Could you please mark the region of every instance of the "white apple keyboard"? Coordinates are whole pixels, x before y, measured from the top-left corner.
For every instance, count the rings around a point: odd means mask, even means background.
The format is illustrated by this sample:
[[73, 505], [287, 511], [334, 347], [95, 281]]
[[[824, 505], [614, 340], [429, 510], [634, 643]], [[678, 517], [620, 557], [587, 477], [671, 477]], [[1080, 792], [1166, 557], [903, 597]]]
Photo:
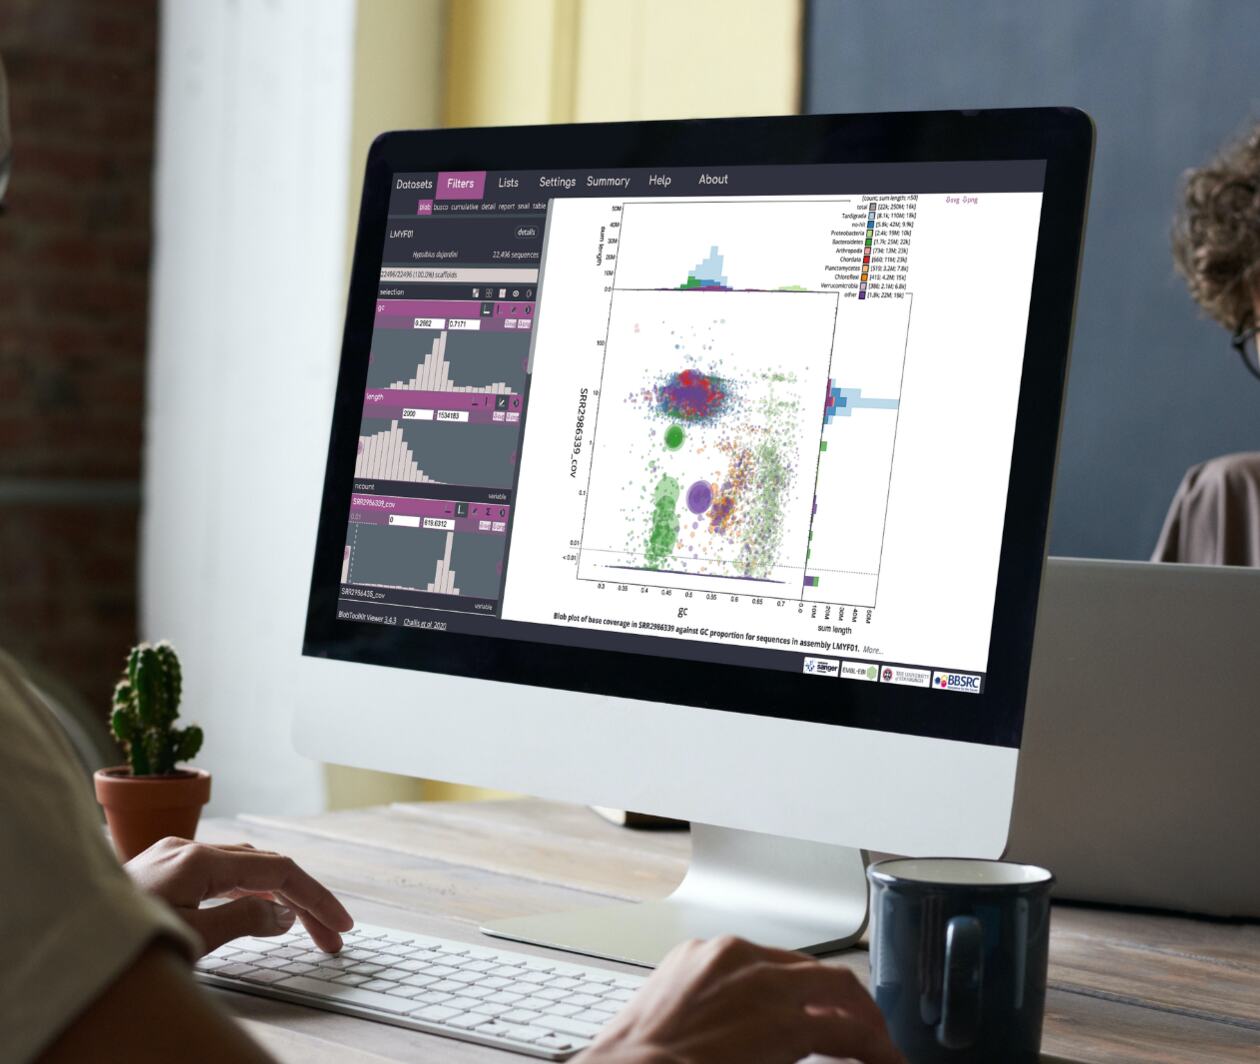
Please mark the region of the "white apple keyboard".
[[299, 925], [280, 937], [238, 939], [203, 957], [196, 965], [197, 977], [206, 984], [284, 1000], [551, 1060], [565, 1060], [584, 1049], [645, 981], [642, 977], [363, 924], [343, 936], [345, 946], [339, 954], [327, 954], [314, 946]]

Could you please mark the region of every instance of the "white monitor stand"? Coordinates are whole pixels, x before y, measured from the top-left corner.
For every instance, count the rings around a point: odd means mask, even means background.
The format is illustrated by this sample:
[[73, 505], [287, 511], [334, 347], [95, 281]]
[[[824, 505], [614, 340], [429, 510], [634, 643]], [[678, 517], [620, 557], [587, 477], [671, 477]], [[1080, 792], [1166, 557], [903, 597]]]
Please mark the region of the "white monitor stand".
[[868, 920], [867, 851], [700, 824], [691, 825], [692, 855], [683, 882], [665, 899], [495, 921], [482, 927], [486, 934], [653, 967], [679, 942], [731, 934], [771, 947], [820, 954], [846, 948], [860, 939]]

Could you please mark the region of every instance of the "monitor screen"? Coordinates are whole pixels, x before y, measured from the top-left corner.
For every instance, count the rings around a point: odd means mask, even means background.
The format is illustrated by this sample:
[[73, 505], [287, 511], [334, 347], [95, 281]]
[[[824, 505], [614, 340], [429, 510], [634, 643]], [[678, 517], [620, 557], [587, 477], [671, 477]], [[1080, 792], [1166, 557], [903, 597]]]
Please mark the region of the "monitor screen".
[[[994, 617], [1046, 173], [1044, 158], [901, 162], [389, 170], [373, 222], [380, 227], [369, 329], [342, 364], [343, 430], [333, 444], [348, 477], [338, 489], [340, 573], [321, 605], [362, 650], [383, 625], [397, 651], [390, 663], [442, 670], [440, 637], [465, 636], [488, 663], [505, 643], [603, 654], [563, 659], [632, 672], [695, 680], [678, 697], [695, 704], [706, 675], [725, 688], [777, 682], [773, 715], [901, 729], [926, 716], [957, 720], [976, 713], [994, 673]], [[902, 715], [875, 692], [894, 688], [922, 692]], [[718, 708], [747, 708], [715, 696]]]

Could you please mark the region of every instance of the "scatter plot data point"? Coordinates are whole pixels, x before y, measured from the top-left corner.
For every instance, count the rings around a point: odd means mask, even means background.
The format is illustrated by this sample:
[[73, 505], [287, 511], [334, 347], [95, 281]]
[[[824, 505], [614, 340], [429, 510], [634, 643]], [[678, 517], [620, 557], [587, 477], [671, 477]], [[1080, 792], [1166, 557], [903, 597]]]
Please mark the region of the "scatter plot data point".
[[712, 502], [713, 494], [710, 484], [705, 481], [695, 481], [688, 490], [686, 500], [688, 507], [693, 514], [702, 514], [708, 510]]

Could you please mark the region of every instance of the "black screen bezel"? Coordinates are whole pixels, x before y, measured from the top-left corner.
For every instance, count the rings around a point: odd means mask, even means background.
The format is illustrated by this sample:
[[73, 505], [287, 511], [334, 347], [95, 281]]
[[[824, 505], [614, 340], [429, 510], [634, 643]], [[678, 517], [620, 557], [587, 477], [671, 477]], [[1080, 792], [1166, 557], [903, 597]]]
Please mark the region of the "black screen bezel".
[[[1036, 108], [389, 132], [377, 138], [368, 152], [303, 646], [305, 655], [531, 685], [1006, 747], [1019, 747], [1047, 531], [1094, 140], [1092, 120], [1073, 108]], [[830, 682], [788, 672], [654, 656], [648, 669], [642, 653], [586, 649], [497, 637], [419, 630], [337, 619], [339, 579], [393, 173], [397, 172], [568, 169], [1044, 159], [1044, 190], [995, 600], [985, 690], [977, 695], [842, 680]]]

